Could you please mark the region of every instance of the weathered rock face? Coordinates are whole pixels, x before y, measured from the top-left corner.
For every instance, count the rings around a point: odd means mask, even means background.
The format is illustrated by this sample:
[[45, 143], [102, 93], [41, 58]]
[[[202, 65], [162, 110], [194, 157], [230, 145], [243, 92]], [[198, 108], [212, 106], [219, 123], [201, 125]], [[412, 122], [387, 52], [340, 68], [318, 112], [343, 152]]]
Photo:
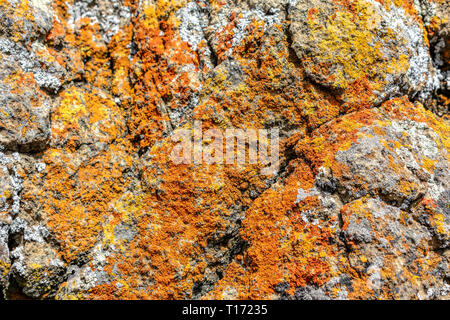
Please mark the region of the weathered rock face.
[[315, 2], [299, 1], [290, 10], [292, 23], [290, 27], [293, 41], [293, 47], [297, 55], [301, 59], [307, 73], [313, 80], [342, 94], [342, 100], [348, 104], [355, 97], [354, 85], [365, 85], [369, 104], [379, 104], [389, 98], [403, 94], [421, 98], [425, 98], [438, 87], [438, 80], [421, 27], [422, 21], [416, 17], [413, 7], [384, 5], [375, 1], [334, 2], [320, 1]]
[[[82, 299], [450, 299], [450, 265], [449, 65], [448, 1], [332, 0], [297, 1], [67, 0], [0, 0], [0, 290], [5, 298]], [[280, 129], [280, 171], [268, 176], [261, 174], [261, 162], [239, 166], [220, 164], [175, 164], [170, 158], [177, 129], [190, 130], [201, 119], [203, 131], [213, 128]]]

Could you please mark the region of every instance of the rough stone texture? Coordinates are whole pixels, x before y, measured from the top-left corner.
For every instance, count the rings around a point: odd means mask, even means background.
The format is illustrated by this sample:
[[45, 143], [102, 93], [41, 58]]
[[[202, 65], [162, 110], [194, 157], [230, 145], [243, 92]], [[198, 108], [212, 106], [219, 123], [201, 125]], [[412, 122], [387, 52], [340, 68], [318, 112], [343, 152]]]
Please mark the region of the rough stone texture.
[[289, 11], [292, 22], [290, 29], [293, 41], [293, 47], [297, 55], [301, 59], [307, 73], [312, 79], [320, 84], [336, 90], [343, 95], [343, 101], [347, 103], [354, 98], [354, 85], [367, 86], [369, 104], [378, 104], [392, 97], [404, 94], [424, 99], [432, 92], [438, 88], [438, 76], [433, 66], [421, 25], [422, 21], [417, 18], [411, 8], [398, 6], [394, 3], [386, 2], [384, 5], [375, 1], [334, 2], [320, 1], [315, 2], [299, 1]]
[[[0, 292], [9, 299], [450, 299], [450, 279], [449, 56], [448, 2], [439, 0], [390, 1], [358, 0], [185, 1], [181, 0], [0, 0]], [[172, 139], [176, 128], [191, 129], [195, 120], [203, 120], [203, 128], [280, 128], [280, 172], [270, 176], [260, 175], [261, 165], [175, 165], [169, 157], [175, 143]]]

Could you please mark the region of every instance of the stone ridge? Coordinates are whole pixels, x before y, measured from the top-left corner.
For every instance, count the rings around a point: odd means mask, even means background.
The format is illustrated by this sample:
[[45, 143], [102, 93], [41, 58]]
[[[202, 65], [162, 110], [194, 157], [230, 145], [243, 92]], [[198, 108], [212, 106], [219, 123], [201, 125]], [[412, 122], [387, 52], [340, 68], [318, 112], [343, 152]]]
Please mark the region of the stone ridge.
[[[450, 299], [450, 137], [449, 114], [450, 64], [449, 3], [443, 0], [0, 0], [0, 298], [15, 299]], [[203, 128], [280, 129], [280, 172], [271, 176], [260, 175], [261, 163], [242, 166], [174, 164], [170, 158], [177, 129], [192, 130], [194, 122], [202, 120]]]

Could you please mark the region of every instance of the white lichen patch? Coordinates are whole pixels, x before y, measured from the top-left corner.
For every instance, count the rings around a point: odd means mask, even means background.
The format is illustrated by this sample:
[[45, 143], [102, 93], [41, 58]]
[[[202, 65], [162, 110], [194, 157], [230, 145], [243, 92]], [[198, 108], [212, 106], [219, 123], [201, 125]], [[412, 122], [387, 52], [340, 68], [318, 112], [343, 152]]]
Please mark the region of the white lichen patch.
[[[7, 156], [2, 152], [0, 146], [0, 169], [3, 175], [9, 178], [9, 184], [11, 188], [12, 194], [7, 194], [12, 200], [11, 207], [6, 201], [6, 194], [0, 195], [0, 206], [3, 202], [3, 211], [10, 209], [13, 216], [15, 216], [19, 213], [21, 200], [19, 195], [22, 190], [22, 184], [23, 180], [18, 174], [16, 165], [20, 160], [20, 156], [17, 152]], [[10, 165], [12, 169], [8, 168], [8, 165]]]
[[38, 172], [40, 173], [44, 172], [46, 168], [46, 164], [44, 163], [36, 163], [35, 167]]
[[239, 16], [238, 21], [234, 29], [233, 46], [239, 45], [242, 41], [247, 35], [247, 27], [254, 21], [263, 21], [265, 24], [265, 28], [272, 26], [281, 22], [281, 10], [274, 8], [265, 13], [261, 8], [256, 8], [251, 10], [241, 12]]
[[42, 88], [49, 89], [54, 92], [58, 91], [62, 85], [62, 79], [64, 75], [64, 70], [61, 66], [41, 43], [37, 42], [32, 42], [30, 50], [18, 43], [16, 43], [6, 38], [0, 38], [0, 53], [4, 54], [2, 57], [7, 65], [15, 66], [16, 63], [25, 72], [33, 73], [35, 82]]

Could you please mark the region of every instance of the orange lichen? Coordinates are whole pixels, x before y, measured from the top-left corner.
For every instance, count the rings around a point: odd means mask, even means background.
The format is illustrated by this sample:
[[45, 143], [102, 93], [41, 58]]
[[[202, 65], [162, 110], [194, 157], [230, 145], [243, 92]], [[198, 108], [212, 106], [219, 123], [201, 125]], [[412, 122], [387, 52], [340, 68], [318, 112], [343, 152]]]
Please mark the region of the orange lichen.
[[[111, 204], [119, 198], [126, 188], [127, 180], [122, 177], [123, 166], [130, 165], [129, 156], [125, 154], [126, 146], [110, 147], [109, 152], [103, 152], [82, 164], [74, 162], [70, 150], [49, 149], [44, 156], [48, 171], [48, 178], [45, 183], [43, 194], [43, 209], [50, 229], [60, 243], [61, 249], [61, 254], [65, 261], [70, 262], [77, 258], [79, 254], [85, 253], [98, 241], [97, 237], [102, 228], [102, 224], [112, 213]], [[117, 156], [121, 160], [116, 162]]]
[[198, 85], [189, 78], [187, 71], [183, 71], [183, 67], [190, 66], [198, 70], [198, 55], [192, 51], [187, 43], [182, 41], [176, 33], [175, 28], [177, 23], [175, 12], [183, 2], [160, 0], [145, 9], [134, 21], [135, 25], [134, 36], [138, 50], [132, 61], [132, 71], [138, 79], [134, 86], [135, 95], [134, 102], [135, 106], [132, 110], [130, 128], [142, 147], [151, 146], [154, 142], [162, 137], [162, 133], [167, 129], [165, 123], [169, 121], [166, 109], [173, 109], [182, 108], [187, 105], [192, 94], [196, 92]]
[[[95, 250], [114, 248], [100, 267], [92, 261], [85, 266], [103, 272], [110, 281], [68, 298], [119, 299], [179, 299], [196, 297], [196, 289], [202, 282], [217, 281], [212, 273], [224, 275], [205, 298], [267, 299], [276, 297], [277, 285], [285, 283], [291, 296], [299, 287], [312, 286], [321, 287], [335, 276], [346, 275], [352, 278], [349, 298], [366, 298], [374, 293], [367, 276], [351, 266], [345, 246], [359, 250], [351, 240], [344, 245], [340, 243], [337, 225], [346, 231], [350, 217], [372, 219], [372, 210], [366, 206], [370, 197], [364, 197], [344, 206], [338, 215], [326, 214], [319, 196], [315, 193], [297, 201], [300, 189], [312, 190], [320, 170], [329, 170], [336, 179], [349, 173], [347, 166], [336, 160], [336, 153], [347, 150], [363, 136], [362, 127], [371, 127], [375, 135], [386, 136], [387, 119], [409, 119], [426, 123], [437, 132], [445, 148], [449, 147], [448, 126], [419, 105], [414, 107], [405, 96], [386, 102], [378, 109], [373, 109], [374, 91], [381, 88], [381, 82], [366, 65], [377, 64], [381, 56], [380, 44], [370, 45], [374, 35], [360, 28], [370, 22], [370, 11], [358, 1], [340, 3], [345, 9], [329, 19], [329, 27], [356, 34], [348, 42], [327, 37], [319, 46], [326, 53], [333, 44], [344, 53], [338, 60], [344, 65], [344, 74], [330, 75], [331, 64], [314, 63], [311, 71], [330, 76], [328, 80], [346, 90], [336, 93], [312, 83], [291, 47], [286, 32], [289, 21], [270, 26], [256, 18], [248, 24], [242, 42], [233, 45], [234, 29], [243, 15], [236, 12], [218, 35], [217, 53], [218, 65], [210, 77], [202, 78], [209, 70], [200, 66], [203, 42], [195, 53], [180, 37], [176, 12], [186, 1], [157, 0], [137, 11], [138, 1], [126, 2], [134, 14], [131, 22], [114, 35], [108, 44], [102, 39], [99, 25], [87, 17], [68, 25], [68, 1], [55, 1], [53, 30], [45, 36], [49, 50], [67, 71], [63, 89], [58, 93], [52, 119], [51, 145], [42, 155], [42, 161], [47, 165], [40, 193], [24, 192], [24, 199], [39, 198], [43, 218], [58, 245], [60, 257], [67, 265]], [[262, 164], [239, 167], [229, 165], [176, 165], [168, 158], [174, 145], [169, 136], [178, 125], [189, 130], [191, 117], [203, 121], [204, 131], [210, 128], [282, 128], [281, 161], [284, 170], [276, 183], [258, 174]], [[404, 73], [408, 67], [407, 56], [400, 55], [380, 67], [388, 73]], [[30, 83], [31, 75], [14, 75], [9, 81], [15, 94], [20, 94], [21, 85]], [[402, 179], [398, 185], [404, 195], [410, 196], [419, 187], [414, 183]], [[231, 55], [240, 77], [232, 77], [222, 63]], [[389, 256], [381, 273], [394, 278], [395, 259]], [[391, 152], [402, 147], [400, 142], [379, 138], [384, 147]], [[310, 9], [307, 22], [319, 33], [316, 16], [320, 10]], [[172, 112], [189, 109], [184, 120], [174, 121], [168, 117]], [[438, 232], [442, 232], [442, 216], [433, 213], [430, 219]], [[356, 251], [363, 264], [371, 261], [370, 252]], [[423, 158], [423, 167], [430, 172], [435, 168], [434, 160]], [[245, 249], [234, 257], [231, 248], [245, 245]], [[335, 297], [344, 289], [342, 285], [327, 293]], [[393, 157], [388, 155], [392, 170], [400, 170]], [[435, 266], [437, 259], [434, 255], [429, 259], [420, 257], [425, 262]], [[349, 63], [343, 56], [356, 50]], [[191, 99], [198, 94], [200, 103], [191, 105]], [[391, 31], [383, 35], [388, 42], [394, 36]], [[413, 282], [414, 276], [409, 270], [406, 277]], [[60, 287], [60, 293], [71, 284], [65, 283]], [[396, 296], [387, 289], [385, 298]], [[123, 229], [129, 231], [130, 237], [121, 235]], [[403, 212], [402, 221], [407, 223], [408, 215]], [[33, 184], [43, 176], [33, 176]], [[128, 173], [132, 168], [139, 179]], [[363, 183], [362, 177], [354, 177], [355, 181]], [[362, 185], [361, 190], [368, 191], [370, 186]], [[211, 5], [218, 8], [223, 4], [216, 2]]]

